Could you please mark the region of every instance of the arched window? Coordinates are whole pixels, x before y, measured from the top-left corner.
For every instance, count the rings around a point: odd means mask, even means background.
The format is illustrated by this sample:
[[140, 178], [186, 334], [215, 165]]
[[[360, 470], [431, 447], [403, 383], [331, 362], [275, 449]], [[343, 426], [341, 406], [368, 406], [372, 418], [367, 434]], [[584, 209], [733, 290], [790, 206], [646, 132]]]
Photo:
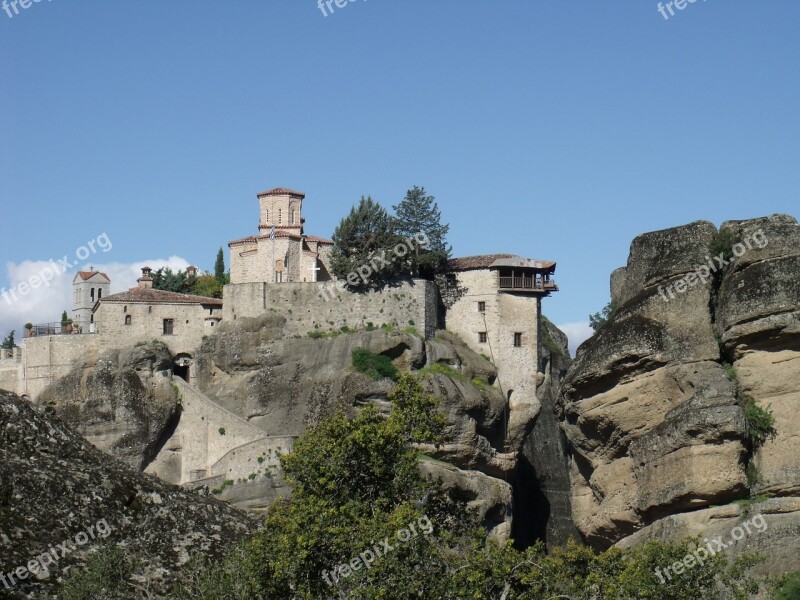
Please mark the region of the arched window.
[[92, 302], [95, 300], [95, 288], [91, 288], [90, 293], [90, 298]]
[[127, 313], [127, 306], [124, 306], [123, 313]]
[[102, 298], [102, 289], [98, 289], [98, 293], [97, 297], [98, 301]]
[[128, 326], [132, 324], [132, 319], [131, 315], [126, 315], [125, 318], [125, 325]]

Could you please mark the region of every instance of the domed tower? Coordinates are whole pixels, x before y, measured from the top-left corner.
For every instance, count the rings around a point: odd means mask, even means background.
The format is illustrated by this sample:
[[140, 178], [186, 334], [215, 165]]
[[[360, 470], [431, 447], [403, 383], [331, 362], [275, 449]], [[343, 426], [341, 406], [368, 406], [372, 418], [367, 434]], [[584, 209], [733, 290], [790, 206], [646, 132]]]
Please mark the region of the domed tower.
[[302, 204], [306, 194], [286, 188], [276, 188], [258, 194], [260, 209], [260, 218], [259, 231], [262, 235], [271, 233], [273, 227], [278, 230], [297, 235], [303, 235], [303, 219], [301, 214]]

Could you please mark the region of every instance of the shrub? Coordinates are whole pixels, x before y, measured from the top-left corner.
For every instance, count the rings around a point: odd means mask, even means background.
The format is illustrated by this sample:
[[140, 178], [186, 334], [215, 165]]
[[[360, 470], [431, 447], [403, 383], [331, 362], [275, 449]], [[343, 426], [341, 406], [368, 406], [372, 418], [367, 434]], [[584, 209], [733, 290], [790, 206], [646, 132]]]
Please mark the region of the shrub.
[[226, 432], [225, 428], [219, 428], [219, 433], [222, 437], [223, 436], [227, 433]]
[[389, 357], [373, 353], [363, 348], [356, 348], [352, 354], [352, 364], [357, 371], [369, 376], [374, 380], [379, 380], [384, 378], [397, 379], [399, 372]]
[[745, 414], [747, 425], [747, 434], [752, 444], [755, 448], [759, 447], [765, 443], [767, 439], [774, 439], [777, 434], [775, 427], [775, 420], [770, 409], [765, 409], [759, 406], [756, 401], [751, 399], [747, 404], [745, 408]]

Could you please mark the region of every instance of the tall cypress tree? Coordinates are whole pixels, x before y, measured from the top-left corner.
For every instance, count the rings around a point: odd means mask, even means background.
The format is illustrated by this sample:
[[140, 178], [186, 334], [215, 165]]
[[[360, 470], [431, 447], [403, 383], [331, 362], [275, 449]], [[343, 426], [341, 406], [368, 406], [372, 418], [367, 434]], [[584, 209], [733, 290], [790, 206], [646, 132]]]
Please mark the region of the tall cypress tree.
[[395, 230], [403, 237], [407, 239], [423, 235], [427, 237], [429, 247], [423, 248], [417, 245], [406, 259], [414, 276], [429, 278], [443, 270], [452, 252], [452, 247], [447, 243], [446, 236], [449, 230], [449, 224], [441, 224], [441, 214], [434, 197], [426, 193], [424, 187], [414, 186], [406, 195], [399, 205], [393, 207], [395, 212]]
[[224, 257], [224, 253], [222, 248], [220, 246], [217, 256], [214, 269], [214, 276], [221, 286], [226, 284], [226, 278]]

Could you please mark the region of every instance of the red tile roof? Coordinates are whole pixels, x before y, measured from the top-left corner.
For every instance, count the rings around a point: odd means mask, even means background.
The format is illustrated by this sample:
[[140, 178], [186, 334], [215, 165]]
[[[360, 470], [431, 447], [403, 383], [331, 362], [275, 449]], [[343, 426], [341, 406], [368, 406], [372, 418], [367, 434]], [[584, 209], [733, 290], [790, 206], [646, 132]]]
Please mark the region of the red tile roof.
[[223, 302], [221, 299], [211, 298], [148, 288], [139, 288], [137, 287], [121, 293], [115, 294], [103, 298], [98, 302], [105, 303], [136, 303], [159, 304], [196, 304], [208, 306], [222, 306]]
[[81, 279], [85, 281], [96, 275], [101, 275], [110, 280], [110, 279], [106, 273], [95, 271], [84, 272], [86, 271], [80, 271], [76, 274], [81, 277]]
[[447, 264], [447, 270], [452, 271], [459, 271], [477, 269], [486, 269], [492, 267], [508, 267], [515, 266], [540, 269], [549, 270], [555, 267], [557, 263], [550, 261], [541, 261], [523, 258], [512, 254], [490, 254], [484, 255], [456, 258], [449, 260]]
[[328, 239], [315, 236], [304, 236], [307, 241], [320, 243], [323, 244], [333, 245], [334, 243], [333, 241]]
[[304, 198], [306, 194], [287, 188], [280, 187], [269, 190], [257, 194], [258, 197], [267, 196], [273, 196], [286, 195]]
[[447, 270], [456, 271], [474, 269], [482, 269], [487, 268], [496, 260], [502, 258], [514, 258], [513, 254], [490, 254], [486, 255], [472, 256], [452, 259], [447, 262]]

